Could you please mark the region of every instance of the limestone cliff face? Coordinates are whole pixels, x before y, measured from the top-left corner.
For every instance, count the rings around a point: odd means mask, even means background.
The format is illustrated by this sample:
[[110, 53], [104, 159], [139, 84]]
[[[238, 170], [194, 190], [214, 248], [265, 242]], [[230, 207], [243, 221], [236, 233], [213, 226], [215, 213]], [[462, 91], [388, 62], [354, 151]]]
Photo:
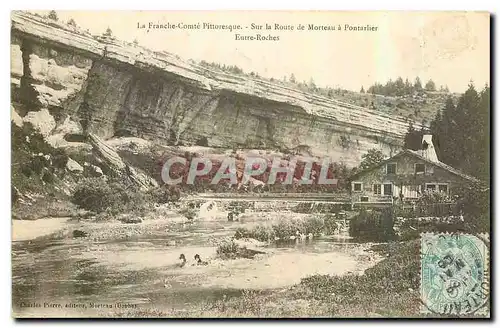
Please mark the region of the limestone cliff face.
[[28, 111], [49, 110], [59, 123], [69, 116], [82, 124], [84, 130], [105, 139], [115, 136], [134, 136], [169, 145], [205, 143], [213, 147], [271, 148], [309, 153], [316, 156], [328, 156], [351, 165], [356, 165], [364, 152], [376, 146], [389, 156], [400, 148], [409, 124], [403, 118], [391, 117], [370, 110], [292, 89], [265, 81], [216, 72], [185, 62], [170, 54], [153, 52], [141, 47], [110, 40], [94, 38], [71, 27], [15, 11], [12, 15], [11, 65], [11, 81], [13, 101]]

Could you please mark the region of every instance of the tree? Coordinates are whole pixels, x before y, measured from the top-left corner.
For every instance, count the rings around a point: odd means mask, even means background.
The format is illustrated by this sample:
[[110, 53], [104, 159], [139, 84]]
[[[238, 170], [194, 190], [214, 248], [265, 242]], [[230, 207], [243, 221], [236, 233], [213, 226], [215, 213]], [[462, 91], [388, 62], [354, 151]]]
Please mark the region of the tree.
[[294, 74], [292, 73], [289, 80], [290, 82], [295, 84], [296, 83], [296, 79]]
[[403, 96], [405, 93], [405, 84], [403, 81], [402, 77], [398, 77], [395, 82], [395, 92], [397, 96]]
[[68, 25], [75, 27], [76, 27], [76, 23], [74, 19], [72, 18], [68, 21]]
[[409, 95], [411, 95], [413, 92], [413, 86], [410, 82], [408, 78], [406, 78], [404, 88], [404, 94]]
[[371, 168], [375, 166], [384, 160], [384, 158], [385, 158], [381, 150], [374, 148], [372, 149], [371, 149], [366, 153], [362, 155], [362, 161], [360, 165], [360, 169], [363, 170]]
[[415, 130], [413, 125], [412, 122], [410, 122], [407, 134], [405, 135], [404, 144], [403, 148], [413, 150], [417, 150], [421, 149], [422, 138], [424, 134], [430, 133], [426, 130], [423, 126], [421, 130]]
[[365, 93], [364, 87], [362, 86], [360, 90], [360, 93]]
[[137, 46], [139, 45], [139, 43], [137, 39], [134, 39], [133, 42], [134, 45]]
[[316, 85], [312, 77], [311, 76], [308, 86], [311, 91], [316, 91], [317, 89]]
[[52, 10], [51, 10], [48, 15], [48, 18], [55, 21], [58, 21], [58, 17], [56, 11]]
[[390, 95], [391, 96], [395, 94], [395, 83], [391, 80], [393, 79], [389, 79], [389, 81], [388, 81], [383, 89], [382, 94], [386, 95]]
[[423, 90], [421, 81], [419, 77], [417, 76], [414, 83], [414, 90], [417, 91], [421, 91]]
[[[490, 89], [487, 85], [481, 92], [477, 92], [472, 82], [465, 93], [461, 95], [455, 105], [451, 95], [446, 101], [444, 108], [437, 113], [430, 126], [430, 132], [433, 136], [433, 141], [440, 161], [484, 181], [490, 181], [490, 140], [489, 136], [490, 128]], [[411, 149], [415, 146], [419, 136], [411, 126], [405, 138], [405, 146]]]
[[109, 27], [106, 29], [106, 32], [104, 34], [105, 37], [111, 37], [113, 36], [112, 31]]
[[436, 91], [436, 86], [433, 80], [431, 79], [426, 83], [425, 88], [425, 90], [428, 91]]

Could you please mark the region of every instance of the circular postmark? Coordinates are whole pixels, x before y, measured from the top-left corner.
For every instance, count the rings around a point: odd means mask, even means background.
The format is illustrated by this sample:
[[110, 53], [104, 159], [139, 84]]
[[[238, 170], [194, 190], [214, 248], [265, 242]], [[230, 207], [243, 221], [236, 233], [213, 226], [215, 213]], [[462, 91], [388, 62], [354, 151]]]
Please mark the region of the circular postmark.
[[463, 315], [472, 314], [484, 306], [489, 299], [489, 283], [487, 275], [487, 248], [484, 242], [476, 236], [464, 234], [436, 234], [436, 235], [422, 235], [421, 282], [421, 293], [422, 301], [428, 311], [435, 313], [449, 315]]

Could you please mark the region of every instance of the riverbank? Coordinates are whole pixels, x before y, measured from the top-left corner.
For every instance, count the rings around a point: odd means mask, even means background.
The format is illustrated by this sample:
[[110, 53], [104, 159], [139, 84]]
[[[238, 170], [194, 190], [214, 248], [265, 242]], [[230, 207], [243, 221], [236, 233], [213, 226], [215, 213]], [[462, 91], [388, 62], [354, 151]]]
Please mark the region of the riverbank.
[[355, 274], [333, 275], [318, 274], [302, 278], [300, 282], [290, 287], [270, 290], [245, 290], [241, 295], [233, 297], [223, 297], [218, 300], [205, 303], [198, 307], [180, 310], [174, 310], [158, 308], [148, 308], [129, 311], [116, 311], [113, 316], [134, 318], [141, 317], [203, 317], [208, 318], [227, 317], [231, 318], [246, 317], [286, 318], [307, 317], [370, 317], [374, 318], [383, 317], [419, 317], [419, 254], [418, 239], [406, 242], [373, 245], [372, 250], [385, 258], [366, 270], [362, 275]]
[[[16, 242], [21, 241], [28, 241], [43, 238], [61, 239], [62, 238], [80, 238], [89, 239], [93, 241], [114, 240], [125, 239], [135, 236], [153, 234], [157, 231], [163, 231], [172, 227], [187, 224], [188, 220], [183, 216], [172, 210], [166, 207], [156, 207], [149, 214], [143, 217], [137, 218], [129, 216], [118, 216], [117, 218], [104, 221], [98, 221], [91, 219], [84, 219], [77, 216], [69, 217], [47, 217], [34, 220], [24, 220], [12, 219], [12, 241]], [[126, 218], [139, 219], [141, 220], [134, 221], [138, 223], [124, 223], [121, 219]]]
[[12, 241], [17, 242], [34, 240], [38, 238], [46, 237], [51, 236], [58, 233], [63, 231], [72, 225], [68, 222], [72, 219], [69, 217], [61, 217], [59, 218], [49, 218], [33, 220], [20, 220], [14, 219], [11, 221]]

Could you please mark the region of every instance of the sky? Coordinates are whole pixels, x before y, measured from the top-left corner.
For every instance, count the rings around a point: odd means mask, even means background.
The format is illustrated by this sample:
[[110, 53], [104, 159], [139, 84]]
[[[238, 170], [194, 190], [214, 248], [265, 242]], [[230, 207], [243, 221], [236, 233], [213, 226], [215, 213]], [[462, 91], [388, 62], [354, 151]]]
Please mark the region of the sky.
[[[338, 87], [358, 91], [363, 85], [365, 89], [375, 82], [385, 82], [400, 76], [412, 80], [418, 75], [424, 83], [431, 78], [438, 87], [447, 85], [452, 92], [463, 92], [471, 80], [478, 88], [490, 83], [490, 29], [489, 14], [484, 12], [353, 12], [309, 11], [303, 12], [281, 11], [268, 12], [246, 11], [235, 12], [207, 11], [58, 11], [59, 20], [67, 21], [72, 17], [81, 28], [88, 29], [93, 34], [102, 34], [109, 26], [117, 38], [128, 41], [137, 39], [142, 46], [155, 50], [161, 50], [176, 54], [185, 59], [202, 60], [229, 65], [236, 65], [247, 72], [253, 71], [262, 76], [282, 79], [293, 73], [298, 81], [308, 81], [312, 78], [319, 87]], [[209, 30], [138, 29], [138, 24], [147, 26], [150, 22], [155, 24], [168, 22], [172, 24], [185, 23], [239, 24], [244, 27], [241, 35], [253, 35], [257, 34], [279, 36], [279, 41], [249, 41], [235, 40], [236, 32]], [[258, 24], [306, 25], [306, 31], [251, 30], [251, 23]], [[342, 31], [307, 31], [308, 24], [342, 26]], [[377, 31], [344, 31], [345, 24], [377, 27]], [[39, 14], [48, 14], [40, 10]]]

